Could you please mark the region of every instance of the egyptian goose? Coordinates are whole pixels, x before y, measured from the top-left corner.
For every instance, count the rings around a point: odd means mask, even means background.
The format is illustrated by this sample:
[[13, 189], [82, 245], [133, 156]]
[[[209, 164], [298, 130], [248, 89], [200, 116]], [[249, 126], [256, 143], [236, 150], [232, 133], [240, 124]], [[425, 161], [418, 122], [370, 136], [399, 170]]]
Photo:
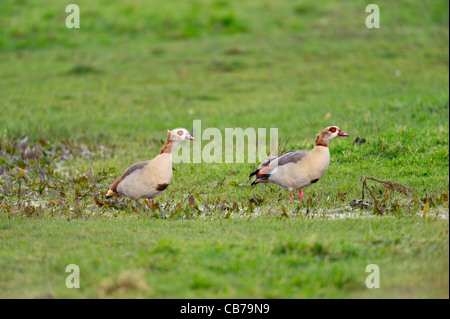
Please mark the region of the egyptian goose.
[[293, 201], [293, 196], [291, 192], [295, 189], [298, 189], [298, 198], [303, 201], [303, 195], [302, 188], [309, 186], [320, 180], [324, 175], [328, 167], [330, 159], [330, 155], [327, 143], [337, 137], [345, 137], [350, 136], [336, 126], [330, 126], [321, 131], [316, 137], [315, 146], [311, 151], [305, 150], [299, 150], [288, 152], [280, 156], [269, 158], [259, 165], [258, 169], [250, 174], [249, 180], [256, 174], [256, 179], [250, 184], [253, 185], [260, 183], [272, 183], [280, 185], [288, 190], [290, 200]]
[[137, 163], [129, 167], [112, 185], [106, 194], [106, 198], [119, 195], [125, 196], [137, 201], [143, 198], [148, 199], [151, 205], [152, 199], [164, 192], [171, 182], [173, 174], [172, 167], [172, 151], [177, 144], [184, 140], [195, 140], [186, 129], [176, 129], [167, 132], [167, 139], [158, 156], [151, 160]]

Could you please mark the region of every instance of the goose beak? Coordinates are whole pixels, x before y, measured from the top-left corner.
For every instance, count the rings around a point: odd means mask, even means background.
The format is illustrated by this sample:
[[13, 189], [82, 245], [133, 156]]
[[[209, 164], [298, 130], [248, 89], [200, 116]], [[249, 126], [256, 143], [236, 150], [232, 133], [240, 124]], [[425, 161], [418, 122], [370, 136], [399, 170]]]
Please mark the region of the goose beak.
[[193, 140], [194, 140], [196, 139], [188, 134], [186, 135], [186, 139]]
[[347, 137], [350, 135], [346, 133], [341, 130], [339, 130], [338, 136]]

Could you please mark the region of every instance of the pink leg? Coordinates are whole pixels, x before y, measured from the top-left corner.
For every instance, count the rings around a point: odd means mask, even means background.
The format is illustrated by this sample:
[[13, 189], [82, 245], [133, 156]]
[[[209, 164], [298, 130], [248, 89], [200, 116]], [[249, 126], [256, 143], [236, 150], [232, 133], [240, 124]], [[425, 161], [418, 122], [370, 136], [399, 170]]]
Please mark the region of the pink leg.
[[152, 206], [152, 200], [149, 200], [149, 206]]
[[298, 196], [300, 200], [303, 200], [303, 194], [302, 189], [299, 189], [298, 192]]
[[289, 192], [289, 198], [292, 203], [293, 201], [293, 194], [292, 196], [291, 192]]

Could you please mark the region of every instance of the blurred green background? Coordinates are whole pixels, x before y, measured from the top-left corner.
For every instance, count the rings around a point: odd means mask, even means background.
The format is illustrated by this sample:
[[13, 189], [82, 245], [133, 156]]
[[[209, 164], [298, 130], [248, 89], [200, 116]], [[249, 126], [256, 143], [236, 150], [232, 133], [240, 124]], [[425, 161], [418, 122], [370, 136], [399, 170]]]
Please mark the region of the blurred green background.
[[338, 125], [352, 134], [369, 135], [375, 128], [375, 119], [387, 134], [401, 126], [447, 133], [448, 93], [448, 1], [380, 1], [381, 29], [367, 29], [365, 25], [367, 1], [186, 1], [116, 1], [113, 6], [110, 1], [77, 1], [81, 17], [81, 29], [68, 29], [65, 25], [67, 1], [21, 1], [2, 0], [0, 4], [0, 99], [1, 104], [0, 127], [8, 136], [27, 135], [31, 137], [109, 139], [143, 140], [145, 136], [164, 135], [165, 130], [180, 126], [190, 128], [194, 119], [201, 119], [204, 127], [278, 127], [282, 134], [303, 139], [329, 125]]

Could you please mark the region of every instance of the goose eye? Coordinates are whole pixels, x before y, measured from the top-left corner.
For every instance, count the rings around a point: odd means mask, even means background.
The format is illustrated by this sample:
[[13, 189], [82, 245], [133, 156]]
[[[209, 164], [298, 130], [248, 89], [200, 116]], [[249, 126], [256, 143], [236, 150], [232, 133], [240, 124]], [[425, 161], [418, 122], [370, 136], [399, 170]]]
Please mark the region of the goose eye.
[[335, 133], [337, 129], [334, 127], [333, 127], [328, 130], [332, 133]]

